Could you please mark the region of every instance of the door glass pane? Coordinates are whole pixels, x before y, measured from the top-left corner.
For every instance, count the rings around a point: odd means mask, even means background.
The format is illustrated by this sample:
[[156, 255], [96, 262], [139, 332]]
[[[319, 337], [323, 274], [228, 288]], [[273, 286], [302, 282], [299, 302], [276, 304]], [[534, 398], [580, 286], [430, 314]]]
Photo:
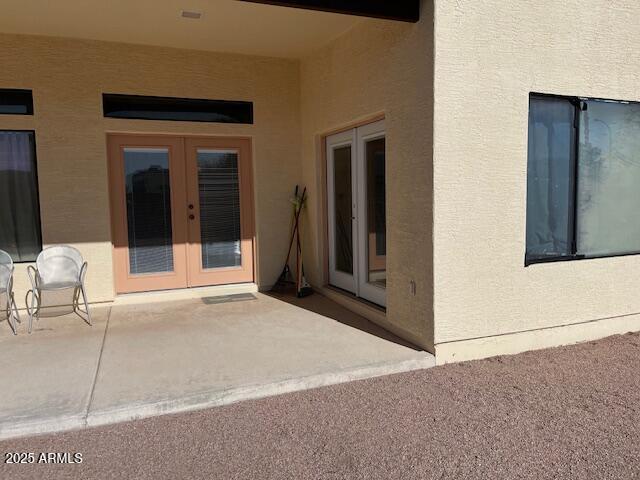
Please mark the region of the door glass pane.
[[130, 274], [140, 274], [170, 272], [174, 270], [169, 162], [169, 153], [167, 148], [124, 148], [124, 159], [129, 251]]
[[241, 250], [240, 197], [238, 163], [238, 153], [234, 151], [197, 150], [200, 214], [202, 266], [206, 269], [225, 267], [238, 267], [242, 264]]
[[351, 159], [351, 146], [345, 146], [334, 149], [333, 153], [334, 165], [334, 206], [335, 228], [334, 248], [335, 254], [335, 269], [353, 275], [353, 242], [352, 219], [352, 182]]
[[577, 246], [578, 253], [593, 256], [640, 252], [640, 105], [617, 102], [588, 101], [586, 110], [580, 111], [580, 139], [578, 175], [578, 213]]
[[368, 282], [382, 288], [386, 288], [386, 211], [385, 188], [385, 138], [381, 138], [366, 142], [365, 151], [366, 156], [367, 216]]
[[528, 259], [543, 259], [547, 257], [557, 257], [571, 254], [572, 221], [569, 215], [573, 204], [573, 191], [570, 184], [574, 146], [574, 122], [575, 108], [569, 101], [562, 99], [531, 97], [530, 102], [528, 137], [527, 198], [526, 233], [526, 255]]

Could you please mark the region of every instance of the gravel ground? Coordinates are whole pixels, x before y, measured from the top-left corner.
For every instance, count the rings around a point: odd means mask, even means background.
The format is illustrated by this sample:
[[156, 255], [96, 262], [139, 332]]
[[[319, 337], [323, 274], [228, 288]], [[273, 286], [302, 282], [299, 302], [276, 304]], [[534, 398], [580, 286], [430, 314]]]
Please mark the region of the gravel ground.
[[0, 465], [0, 479], [124, 478], [129, 479], [307, 479], [475, 478], [497, 479], [640, 478], [640, 334], [629, 334], [579, 345], [439, 367], [428, 370], [390, 376], [253, 401], [187, 414], [166, 416], [93, 429], [0, 442], [0, 452], [83, 452], [83, 463], [73, 465]]

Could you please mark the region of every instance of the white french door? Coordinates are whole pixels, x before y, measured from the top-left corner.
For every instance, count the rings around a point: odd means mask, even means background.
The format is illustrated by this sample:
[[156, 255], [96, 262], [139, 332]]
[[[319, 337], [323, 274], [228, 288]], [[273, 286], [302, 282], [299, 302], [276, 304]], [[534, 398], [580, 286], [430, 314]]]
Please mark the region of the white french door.
[[385, 189], [385, 137], [384, 120], [326, 137], [329, 259], [329, 283], [381, 306], [386, 306], [386, 212]]
[[335, 286], [355, 294], [357, 290], [357, 273], [354, 263], [354, 253], [357, 247], [356, 200], [357, 183], [356, 179], [355, 130], [350, 130], [326, 138], [327, 166], [328, 224], [329, 250], [329, 283]]

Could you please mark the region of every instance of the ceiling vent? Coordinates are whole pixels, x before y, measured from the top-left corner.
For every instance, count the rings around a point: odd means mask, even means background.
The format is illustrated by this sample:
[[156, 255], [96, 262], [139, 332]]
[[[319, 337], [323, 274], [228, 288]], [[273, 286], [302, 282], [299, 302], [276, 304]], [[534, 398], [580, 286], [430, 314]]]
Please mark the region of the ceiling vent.
[[193, 19], [199, 19], [202, 17], [202, 13], [193, 11], [182, 10], [180, 15], [184, 18]]

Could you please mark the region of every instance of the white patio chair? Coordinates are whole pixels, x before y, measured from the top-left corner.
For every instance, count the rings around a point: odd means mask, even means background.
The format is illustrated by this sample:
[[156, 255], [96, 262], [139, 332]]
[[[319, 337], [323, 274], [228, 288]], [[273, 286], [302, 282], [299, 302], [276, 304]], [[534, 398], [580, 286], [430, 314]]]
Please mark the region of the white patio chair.
[[[72, 247], [63, 245], [47, 247], [39, 254], [36, 260], [36, 267], [29, 266], [28, 271], [32, 286], [31, 306], [29, 312], [29, 334], [32, 330], [33, 318], [39, 319], [41, 309], [43, 305], [43, 295], [47, 292], [62, 291], [66, 290], [73, 292], [72, 301], [73, 313], [77, 314], [91, 326], [91, 319], [84, 281], [87, 268], [87, 264], [78, 250]], [[82, 294], [85, 312], [79, 308], [80, 294]], [[84, 313], [86, 318], [79, 314]]]
[[17, 327], [16, 322], [20, 323], [19, 313], [16, 305], [13, 290], [13, 279], [14, 265], [12, 259], [8, 253], [0, 249], [0, 305], [4, 304], [8, 322], [13, 331], [14, 335], [17, 334]]

